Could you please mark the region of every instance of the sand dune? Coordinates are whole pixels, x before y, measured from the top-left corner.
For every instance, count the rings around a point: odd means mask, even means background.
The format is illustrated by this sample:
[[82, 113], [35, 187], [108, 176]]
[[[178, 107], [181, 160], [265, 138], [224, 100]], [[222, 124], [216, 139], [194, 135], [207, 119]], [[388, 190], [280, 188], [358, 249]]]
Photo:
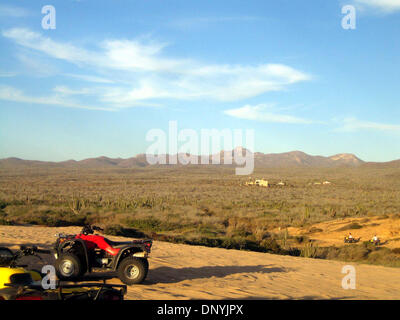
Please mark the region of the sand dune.
[[[129, 287], [127, 298], [132, 299], [400, 299], [400, 273], [398, 269], [375, 266], [353, 264], [356, 269], [356, 290], [344, 290], [341, 285], [344, 276], [341, 272], [342, 268], [346, 263], [340, 262], [274, 255], [269, 254], [174, 244], [155, 241], [150, 260], [150, 269], [148, 277], [144, 284]], [[59, 232], [72, 233], [79, 232], [80, 228], [73, 227], [63, 228], [0, 226], [0, 246], [9, 246], [16, 249], [19, 244], [33, 244], [44, 247], [50, 248], [55, 240], [55, 234]], [[119, 279], [113, 279], [109, 281], [119, 283]], [[48, 262], [52, 262], [52, 257], [47, 256]], [[109, 237], [118, 241], [119, 237]]]

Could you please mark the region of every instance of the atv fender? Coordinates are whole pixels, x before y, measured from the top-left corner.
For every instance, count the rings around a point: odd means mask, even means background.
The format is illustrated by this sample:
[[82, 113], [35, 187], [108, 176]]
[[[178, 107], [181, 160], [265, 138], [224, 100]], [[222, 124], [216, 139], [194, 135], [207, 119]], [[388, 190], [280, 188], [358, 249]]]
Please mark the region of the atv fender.
[[80, 246], [83, 251], [83, 255], [85, 267], [86, 270], [85, 271], [91, 272], [91, 266], [89, 262], [88, 251], [87, 253], [87, 248], [83, 240], [79, 239], [72, 239], [74, 240], [70, 240], [63, 243], [57, 248], [57, 259], [58, 259], [63, 251], [64, 248], [70, 245], [72, 246], [76, 246], [76, 245]]
[[121, 249], [115, 257], [114, 259], [113, 268], [112, 266], [113, 271], [116, 271], [120, 262], [121, 262], [121, 258], [126, 251], [128, 251], [132, 250], [133, 252], [133, 256], [138, 257], [146, 258], [146, 255], [144, 251], [137, 247], [128, 246], [126, 247]]

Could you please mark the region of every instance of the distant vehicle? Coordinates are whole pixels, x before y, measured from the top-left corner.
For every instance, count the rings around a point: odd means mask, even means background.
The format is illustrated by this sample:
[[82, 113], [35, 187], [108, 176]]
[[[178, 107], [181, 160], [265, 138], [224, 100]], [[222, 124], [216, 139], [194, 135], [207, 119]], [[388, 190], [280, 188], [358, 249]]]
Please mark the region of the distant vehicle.
[[360, 241], [361, 237], [357, 238], [350, 238], [346, 236], [345, 238], [344, 236], [344, 243], [358, 243]]
[[246, 185], [253, 185], [265, 187], [269, 187], [269, 182], [267, 180], [261, 179], [256, 179], [258, 180], [247, 182], [246, 181]]
[[377, 246], [381, 245], [381, 240], [376, 236], [375, 236], [370, 240], [370, 244], [371, 243]]
[[137, 284], [143, 282], [147, 275], [149, 267], [147, 259], [152, 247], [152, 240], [136, 240], [124, 242], [115, 242], [97, 234], [93, 235], [94, 231], [104, 231], [100, 228], [95, 226], [85, 225], [80, 234], [72, 235], [59, 234], [55, 246], [56, 270], [59, 280], [67, 280], [78, 279], [88, 272], [90, 273], [95, 268], [101, 268], [116, 271], [119, 279], [124, 283], [128, 285]]

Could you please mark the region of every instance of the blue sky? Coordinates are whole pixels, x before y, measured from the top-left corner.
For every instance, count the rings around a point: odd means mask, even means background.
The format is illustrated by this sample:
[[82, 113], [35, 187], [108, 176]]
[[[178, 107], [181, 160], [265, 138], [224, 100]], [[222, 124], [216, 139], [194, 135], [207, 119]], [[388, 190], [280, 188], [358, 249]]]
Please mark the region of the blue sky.
[[[354, 153], [366, 161], [386, 161], [400, 158], [400, 94], [399, 90], [400, 64], [400, 0], [349, 0], [215, 1], [164, 0], [128, 1], [81, 0], [45, 1], [0, 1], [0, 159], [13, 156], [28, 159], [61, 161], [73, 158], [78, 160], [101, 155], [126, 158], [145, 152], [150, 143], [145, 140], [147, 130], [155, 128], [167, 129], [169, 120], [177, 120], [179, 129], [255, 129], [255, 151], [267, 153], [297, 150], [326, 156], [338, 153]], [[342, 5], [353, 4], [357, 10], [356, 30], [342, 29]], [[56, 29], [43, 30], [41, 8], [49, 3], [56, 8]]]

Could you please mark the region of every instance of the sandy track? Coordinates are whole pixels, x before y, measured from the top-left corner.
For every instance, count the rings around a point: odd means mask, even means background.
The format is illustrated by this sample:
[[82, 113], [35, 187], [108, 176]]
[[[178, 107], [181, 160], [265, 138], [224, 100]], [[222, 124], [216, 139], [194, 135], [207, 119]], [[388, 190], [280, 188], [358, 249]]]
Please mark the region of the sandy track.
[[[127, 298], [132, 299], [400, 299], [400, 269], [375, 266], [352, 264], [356, 267], [357, 277], [356, 282], [358, 287], [354, 290], [344, 290], [341, 285], [344, 274], [340, 272], [346, 263], [340, 262], [274, 255], [269, 254], [174, 244], [155, 241], [150, 260], [150, 269], [148, 277], [144, 284], [129, 287]], [[0, 226], [0, 246], [9, 246], [16, 249], [19, 244], [36, 245], [49, 248], [55, 240], [55, 233], [62, 232], [72, 234], [78, 232], [81, 228], [71, 227], [66, 228], [30, 227]], [[118, 279], [114, 279], [110, 282], [120, 283]], [[48, 261], [52, 263], [52, 257], [48, 256]], [[119, 237], [109, 237], [117, 241]]]

